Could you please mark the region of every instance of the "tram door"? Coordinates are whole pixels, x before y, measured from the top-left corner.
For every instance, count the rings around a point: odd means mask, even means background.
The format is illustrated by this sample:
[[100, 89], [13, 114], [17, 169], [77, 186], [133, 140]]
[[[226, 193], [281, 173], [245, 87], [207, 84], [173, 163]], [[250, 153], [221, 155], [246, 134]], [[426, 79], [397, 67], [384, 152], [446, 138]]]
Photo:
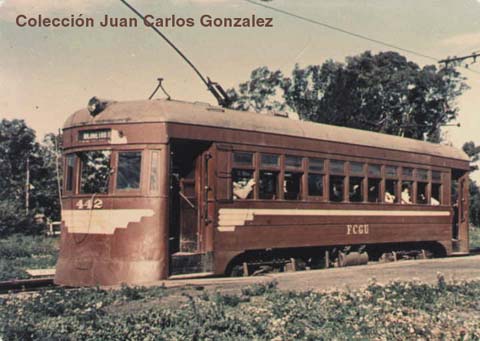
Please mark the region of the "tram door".
[[452, 229], [453, 251], [456, 252], [469, 252], [468, 227], [468, 212], [469, 208], [468, 193], [468, 189], [469, 185], [468, 180], [468, 173], [465, 173], [453, 178], [452, 181], [454, 185], [453, 189], [454, 193], [452, 200], [454, 214], [452, 224]]
[[193, 272], [201, 268], [203, 258], [199, 255], [203, 250], [202, 242], [204, 226], [204, 220], [202, 216], [206, 208], [204, 204], [205, 170], [208, 165], [205, 160], [211, 144], [202, 141], [182, 140], [172, 140], [170, 146], [170, 194], [169, 217], [170, 225], [169, 230], [169, 244], [171, 260], [171, 274], [177, 274]]

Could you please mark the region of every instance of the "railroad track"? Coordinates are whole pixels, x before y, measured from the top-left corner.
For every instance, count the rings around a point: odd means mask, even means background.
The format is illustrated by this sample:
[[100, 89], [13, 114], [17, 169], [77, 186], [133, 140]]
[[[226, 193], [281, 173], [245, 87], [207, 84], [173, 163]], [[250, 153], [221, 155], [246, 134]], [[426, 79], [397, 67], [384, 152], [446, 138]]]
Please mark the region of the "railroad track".
[[[0, 294], [15, 293], [33, 292], [49, 288], [57, 288], [59, 287], [53, 283], [54, 277], [52, 276], [50, 277], [36, 278], [5, 281], [0, 281]], [[480, 255], [480, 248], [470, 250], [469, 254], [465, 257]], [[375, 262], [371, 262], [370, 264], [377, 263]]]
[[53, 281], [55, 279], [52, 277], [46, 277], [44, 278], [24, 279], [5, 281], [0, 281], [0, 294], [12, 293], [27, 292], [37, 291], [43, 289], [52, 287], [52, 288], [56, 286]]

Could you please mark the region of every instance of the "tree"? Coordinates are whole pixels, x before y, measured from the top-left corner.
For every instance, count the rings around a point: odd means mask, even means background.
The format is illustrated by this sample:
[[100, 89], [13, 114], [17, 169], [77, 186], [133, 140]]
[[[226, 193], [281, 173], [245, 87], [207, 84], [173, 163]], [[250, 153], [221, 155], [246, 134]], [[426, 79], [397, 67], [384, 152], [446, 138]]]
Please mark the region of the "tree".
[[289, 77], [283, 76], [280, 71], [271, 71], [265, 66], [252, 71], [250, 80], [239, 85], [238, 90], [232, 89], [228, 91], [233, 100], [232, 107], [236, 109], [261, 111], [289, 109], [299, 114], [300, 119], [379, 132], [435, 142], [440, 141], [440, 127], [456, 118], [458, 111], [454, 100], [467, 89], [464, 79], [453, 67], [438, 69], [432, 65], [421, 67], [395, 52], [382, 52], [375, 55], [367, 51], [357, 56], [348, 57], [345, 64], [329, 60], [320, 65], [311, 65], [302, 69], [297, 64]]
[[286, 104], [271, 99], [277, 95], [277, 90], [282, 87], [282, 82], [284, 81], [284, 77], [280, 71], [271, 71], [266, 67], [261, 67], [252, 71], [251, 76], [251, 80], [239, 85], [239, 93], [233, 89], [228, 89], [228, 94], [232, 101], [232, 108], [245, 111], [249, 110], [259, 112], [266, 110], [275, 110], [284, 108]]
[[[42, 145], [35, 141], [36, 137], [35, 131], [27, 126], [25, 121], [15, 119], [11, 121], [4, 119], [0, 122], [0, 229], [0, 235], [15, 232], [29, 232], [32, 226], [32, 218], [35, 213], [41, 212], [57, 220], [59, 216], [59, 209], [58, 192], [56, 182], [56, 172], [50, 136], [46, 136], [46, 143]], [[27, 203], [26, 193], [27, 189], [27, 169], [29, 174], [28, 199], [29, 212], [26, 211]]]
[[41, 159], [37, 172], [33, 172], [32, 183], [35, 188], [34, 194], [32, 197], [34, 201], [32, 205], [53, 220], [60, 220], [60, 198], [59, 193], [62, 181], [62, 169], [60, 160], [61, 156], [61, 136], [49, 132], [44, 138], [39, 148], [39, 152]]
[[472, 141], [468, 141], [470, 142], [465, 142], [462, 148], [467, 155], [471, 158], [471, 163], [472, 163], [471, 167], [478, 171], [478, 165], [474, 164], [480, 160], [480, 146], [476, 146], [474, 142]]
[[[469, 220], [471, 224], [475, 226], [480, 227], [480, 189], [478, 185], [474, 180], [470, 179], [469, 194], [470, 199], [469, 206]], [[480, 157], [480, 146], [476, 146], [472, 140], [468, 142], [464, 143], [463, 147], [462, 147], [465, 152], [471, 159], [471, 168], [478, 170], [478, 166], [474, 164], [479, 161]]]

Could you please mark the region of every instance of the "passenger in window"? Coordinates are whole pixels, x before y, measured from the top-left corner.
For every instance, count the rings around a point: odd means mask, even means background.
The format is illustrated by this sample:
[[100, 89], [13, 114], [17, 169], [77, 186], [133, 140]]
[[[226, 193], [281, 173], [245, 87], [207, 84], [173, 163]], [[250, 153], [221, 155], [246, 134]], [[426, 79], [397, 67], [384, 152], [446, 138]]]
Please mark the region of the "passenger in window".
[[404, 204], [412, 204], [410, 193], [410, 191], [408, 187], [405, 187], [402, 192], [401, 195], [401, 203]]
[[255, 184], [255, 180], [252, 178], [253, 179], [249, 179], [246, 183], [244, 182], [233, 182], [233, 189], [234, 199], [247, 199], [252, 191]]
[[253, 170], [233, 169], [232, 172], [232, 190], [234, 199], [253, 199], [253, 190], [255, 183]]
[[356, 184], [353, 187], [351, 192], [350, 193], [350, 201], [353, 202], [361, 202], [362, 200], [362, 195], [360, 191], [361, 188], [360, 185]]
[[344, 178], [339, 176], [331, 176], [330, 179], [330, 201], [337, 202], [342, 202], [344, 199], [343, 195], [344, 187]]
[[300, 173], [296, 173], [286, 172], [284, 178], [283, 189], [284, 195], [284, 199], [287, 200], [300, 200], [302, 174]]
[[441, 199], [441, 184], [435, 183], [434, 182], [431, 186], [431, 194], [430, 205], [432, 205], [436, 206], [440, 205]]
[[422, 193], [420, 193], [419, 196], [417, 203], [424, 204], [427, 202], [426, 196]]
[[333, 185], [332, 194], [333, 192], [333, 197], [334, 201], [342, 201], [343, 197], [342, 192], [336, 185]]
[[386, 190], [384, 199], [385, 203], [394, 203], [395, 201], [395, 195], [393, 195], [387, 191]]

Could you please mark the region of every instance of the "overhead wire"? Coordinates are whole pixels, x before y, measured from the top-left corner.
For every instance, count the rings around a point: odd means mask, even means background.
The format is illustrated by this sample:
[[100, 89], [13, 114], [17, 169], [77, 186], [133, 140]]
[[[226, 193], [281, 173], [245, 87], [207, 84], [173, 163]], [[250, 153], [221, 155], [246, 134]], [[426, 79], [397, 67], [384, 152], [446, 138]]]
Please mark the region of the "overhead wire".
[[[278, 13], [280, 13], [297, 19], [317, 25], [360, 39], [375, 43], [381, 45], [401, 51], [424, 58], [437, 62], [439, 62], [439, 58], [434, 57], [411, 49], [406, 48], [387, 42], [377, 39], [369, 37], [365, 35], [347, 30], [324, 22], [297, 14], [262, 3], [256, 1], [250, 0], [245, 0], [245, 1], [254, 5], [262, 7]], [[462, 65], [463, 68], [477, 74], [480, 74], [480, 72], [464, 66]]]
[[[228, 106], [230, 100], [228, 96], [221, 86], [217, 83], [212, 81], [207, 77], [205, 78], [199, 70], [181, 50], [164, 34], [154, 25], [149, 25], [150, 28], [156, 33], [171, 47], [177, 52], [180, 56], [193, 70], [207, 87], [207, 88], [217, 100], [218, 104], [222, 106]], [[127, 0], [120, 0], [123, 4], [145, 22], [145, 16], [128, 2]], [[159, 88], [162, 88], [160, 81]], [[150, 99], [154, 96], [152, 95]]]

